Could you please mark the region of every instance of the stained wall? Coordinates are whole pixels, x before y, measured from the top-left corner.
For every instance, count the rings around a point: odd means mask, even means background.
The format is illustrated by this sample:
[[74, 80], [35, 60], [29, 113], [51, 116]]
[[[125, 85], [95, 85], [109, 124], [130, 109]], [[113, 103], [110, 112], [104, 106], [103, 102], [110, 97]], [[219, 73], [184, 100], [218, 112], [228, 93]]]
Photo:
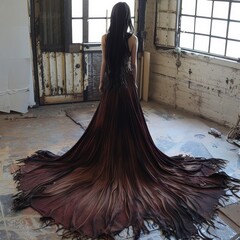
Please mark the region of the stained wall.
[[156, 5], [154, 0], [147, 1], [146, 16], [146, 23], [145, 21], [146, 31], [145, 50], [151, 52], [149, 98], [190, 112], [225, 125], [231, 126], [236, 124], [240, 110], [240, 64], [226, 60], [218, 59], [212, 57], [186, 52], [177, 53], [173, 50], [165, 50], [157, 49], [154, 44], [155, 9]]

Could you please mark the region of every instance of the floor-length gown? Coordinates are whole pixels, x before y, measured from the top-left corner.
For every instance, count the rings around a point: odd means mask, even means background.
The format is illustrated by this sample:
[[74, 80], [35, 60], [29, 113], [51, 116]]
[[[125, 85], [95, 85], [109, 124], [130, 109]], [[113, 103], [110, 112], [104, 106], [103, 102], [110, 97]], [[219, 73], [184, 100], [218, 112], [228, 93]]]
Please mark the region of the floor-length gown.
[[190, 239], [200, 236], [204, 239], [210, 239], [200, 234], [202, 225], [212, 226], [212, 219], [217, 207], [222, 200], [228, 197], [227, 191], [235, 194], [239, 189], [240, 181], [229, 176], [221, 170], [226, 162], [220, 159], [206, 159], [180, 156], [170, 157], [161, 152], [154, 144], [147, 127], [139, 101], [132, 73], [128, 63], [129, 56], [127, 53], [123, 81], [115, 86], [108, 77], [105, 83], [105, 88], [98, 107], [87, 129], [77, 143], [67, 152], [63, 156], [58, 156], [48, 151], [39, 150], [33, 155], [22, 160], [23, 164], [13, 177], [18, 184], [19, 192], [15, 195], [14, 204], [14, 209], [19, 210], [29, 206], [35, 209], [43, 216], [43, 220], [63, 226], [65, 236], [71, 235], [81, 239], [85, 237], [97, 238], [102, 237], [109, 239], [127, 227], [132, 226], [137, 240], [141, 231], [148, 232], [143, 222], [150, 219], [157, 224], [166, 236], [174, 236], [178, 239]]

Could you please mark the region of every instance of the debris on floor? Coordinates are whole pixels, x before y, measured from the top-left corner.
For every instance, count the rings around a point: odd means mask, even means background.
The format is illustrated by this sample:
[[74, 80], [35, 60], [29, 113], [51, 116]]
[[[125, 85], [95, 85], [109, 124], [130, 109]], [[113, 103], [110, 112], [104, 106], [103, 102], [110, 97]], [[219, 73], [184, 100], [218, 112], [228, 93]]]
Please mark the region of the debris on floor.
[[3, 119], [6, 120], [11, 120], [24, 119], [37, 118], [37, 116], [33, 114], [23, 114], [25, 115], [21, 114], [23, 115], [18, 115], [8, 116]]
[[231, 128], [227, 135], [227, 141], [230, 143], [232, 143], [240, 147], [240, 124], [239, 126], [240, 122], [240, 116], [239, 114], [237, 122], [235, 126]]
[[210, 128], [210, 131], [208, 133], [216, 137], [221, 138], [221, 134], [222, 136], [221, 132], [214, 128]]

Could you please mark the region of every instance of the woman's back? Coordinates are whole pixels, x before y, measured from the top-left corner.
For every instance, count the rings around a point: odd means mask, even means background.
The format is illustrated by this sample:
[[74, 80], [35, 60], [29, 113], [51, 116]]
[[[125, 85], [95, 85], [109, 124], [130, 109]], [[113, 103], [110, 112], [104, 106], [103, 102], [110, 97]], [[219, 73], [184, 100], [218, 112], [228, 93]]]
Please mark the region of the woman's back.
[[[129, 51], [133, 49], [132, 44], [133, 46], [132, 40], [128, 41], [132, 34], [134, 30], [131, 19], [131, 15], [129, 6], [123, 2], [119, 2], [113, 7], [111, 15], [111, 21], [110, 26], [108, 32], [102, 39], [102, 64], [100, 78], [100, 84], [99, 88], [101, 92], [103, 89], [103, 82], [105, 73], [107, 73], [108, 81], [108, 85], [104, 87], [118, 87], [122, 85], [126, 79], [126, 62], [128, 61]], [[136, 74], [134, 69], [134, 79]]]
[[[111, 37], [109, 33], [102, 36], [102, 60], [101, 75], [100, 82], [104, 82], [105, 88], [119, 87], [131, 78], [131, 81], [134, 81], [136, 84], [137, 62], [137, 52], [138, 42], [137, 37], [133, 34], [127, 32], [124, 37], [120, 47], [118, 42], [113, 44], [110, 42], [109, 38]], [[113, 56], [107, 53], [107, 49], [113, 52]], [[112, 44], [112, 47], [113, 48], [109, 48], [108, 44]], [[116, 51], [120, 51], [117, 56]], [[114, 52], [116, 55], [115, 57]], [[131, 74], [131, 76], [128, 75]], [[101, 83], [100, 86], [101, 89]]]

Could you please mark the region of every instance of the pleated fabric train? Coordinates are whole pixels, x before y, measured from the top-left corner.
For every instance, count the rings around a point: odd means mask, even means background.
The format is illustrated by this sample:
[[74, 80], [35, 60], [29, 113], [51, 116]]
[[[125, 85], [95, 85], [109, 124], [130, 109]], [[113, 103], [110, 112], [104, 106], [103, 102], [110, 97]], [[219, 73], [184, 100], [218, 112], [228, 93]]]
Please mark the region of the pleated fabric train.
[[106, 88], [103, 93], [97, 109], [87, 129], [77, 143], [67, 152], [63, 156], [58, 156], [48, 151], [41, 150], [21, 161], [19, 170], [15, 172], [14, 176], [19, 192], [14, 196], [13, 207], [16, 211], [30, 206], [40, 213], [44, 222], [62, 226], [64, 230], [63, 237], [73, 236], [77, 239], [84, 239], [88, 237], [95, 239], [114, 239], [114, 235], [131, 226], [135, 235], [135, 239], [139, 239], [140, 231], [148, 232], [144, 222], [150, 220], [158, 225], [166, 237], [174, 236], [178, 239], [209, 239], [200, 229], [204, 226], [213, 226], [213, 220], [216, 210], [223, 200], [229, 197], [228, 193], [236, 194], [240, 187], [240, 180], [231, 177], [221, 170], [226, 161], [219, 159], [209, 159], [180, 156], [170, 157], [161, 152], [155, 145], [148, 130], [141, 107], [131, 71], [127, 72], [125, 81], [118, 87]]

